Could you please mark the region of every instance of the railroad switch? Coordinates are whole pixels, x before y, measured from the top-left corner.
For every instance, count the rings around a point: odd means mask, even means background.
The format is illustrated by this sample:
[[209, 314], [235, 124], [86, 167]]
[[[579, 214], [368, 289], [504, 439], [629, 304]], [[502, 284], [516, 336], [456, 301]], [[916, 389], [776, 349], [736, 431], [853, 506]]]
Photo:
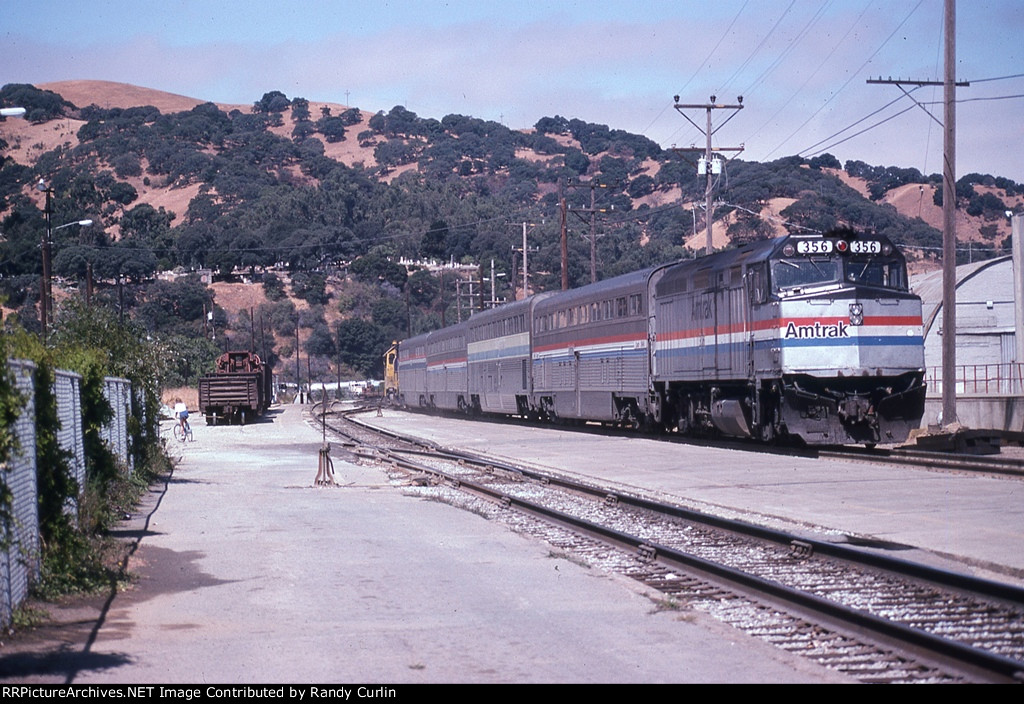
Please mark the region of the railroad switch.
[[335, 486], [334, 471], [333, 462], [330, 456], [330, 443], [324, 443], [319, 451], [318, 470], [315, 479], [314, 486]]

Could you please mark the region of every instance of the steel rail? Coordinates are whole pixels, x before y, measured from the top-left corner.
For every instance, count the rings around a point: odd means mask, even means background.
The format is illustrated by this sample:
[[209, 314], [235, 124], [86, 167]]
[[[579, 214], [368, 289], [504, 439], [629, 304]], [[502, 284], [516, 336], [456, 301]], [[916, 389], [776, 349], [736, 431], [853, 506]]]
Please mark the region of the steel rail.
[[452, 477], [443, 471], [402, 458], [391, 458], [403, 467], [442, 477], [454, 487], [491, 500], [507, 508], [513, 508], [599, 539], [617, 548], [635, 551], [640, 559], [657, 562], [667, 567], [698, 571], [731, 586], [751, 590], [857, 631], [870, 633], [874, 636], [913, 646], [939, 659], [967, 665], [1007, 682], [1024, 681], [1024, 663], [879, 617], [709, 560], [576, 517], [465, 479]]
[[471, 452], [441, 447], [436, 443], [407, 437], [349, 418], [363, 429], [426, 448], [422, 450], [390, 450], [382, 452], [390, 461], [407, 469], [432, 474], [458, 488], [594, 537], [623, 549], [636, 551], [641, 558], [655, 559], [664, 566], [696, 571], [734, 585], [753, 590], [852, 628], [869, 631], [876, 636], [921, 648], [934, 656], [967, 664], [1008, 681], [1021, 681], [1024, 677], [1024, 663], [879, 617], [697, 556], [635, 537], [507, 494], [408, 459], [401, 455], [421, 454], [441, 457], [449, 461], [475, 464], [639, 509], [782, 545], [799, 548], [804, 558], [813, 553], [978, 595], [1024, 605], [1024, 589], [1018, 587], [872, 553], [844, 545], [803, 537], [737, 520], [718, 517], [678, 506], [666, 504], [522, 467]]
[[856, 547], [801, 536], [735, 519], [729, 519], [671, 504], [653, 501], [645, 498], [584, 483], [561, 476], [528, 469], [494, 458], [463, 450], [442, 447], [436, 443], [406, 436], [350, 418], [348, 420], [369, 431], [381, 433], [389, 437], [426, 448], [423, 452], [442, 455], [453, 459], [501, 468], [505, 471], [518, 474], [546, 484], [553, 484], [569, 490], [615, 501], [636, 508], [782, 545], [793, 546], [798, 543], [802, 550], [809, 548], [815, 553], [857, 564], [876, 568], [943, 586], [971, 592], [977, 595], [1009, 601], [1024, 607], [1024, 588], [1013, 585], [937, 568], [910, 561], [865, 551], [866, 543]]
[[[887, 464], [929, 467], [976, 472], [985, 472], [1007, 476], [1024, 478], [1024, 459], [939, 452], [908, 447], [880, 448], [835, 447], [823, 446], [806, 447], [769, 445], [744, 438], [684, 436], [672, 434], [648, 435], [649, 438], [702, 447], [714, 447], [748, 452], [791, 455], [810, 458], [823, 458], [866, 462], [879, 461]], [[532, 422], [516, 417], [486, 416], [474, 418], [474, 422], [510, 422], [541, 428], [549, 428], [564, 431], [607, 434], [636, 438], [637, 432], [618, 428], [592, 425], [572, 426], [553, 426], [549, 424]], [[414, 408], [407, 408], [408, 412], [424, 412]], [[450, 413], [438, 412], [441, 416], [453, 417]]]
[[[425, 454], [439, 454], [445, 457], [497, 468], [542, 482], [635, 508], [793, 548], [797, 547], [807, 556], [813, 553], [841, 560], [861, 566], [870, 567], [986, 597], [1008, 601], [1024, 608], [1024, 588], [1013, 585], [937, 568], [911, 561], [864, 551], [868, 544], [856, 547], [797, 535], [739, 520], [720, 517], [676, 505], [654, 501], [633, 495], [583, 483], [567, 478], [527, 469], [475, 454], [449, 448], [419, 451]], [[402, 450], [408, 455], [416, 451]]]

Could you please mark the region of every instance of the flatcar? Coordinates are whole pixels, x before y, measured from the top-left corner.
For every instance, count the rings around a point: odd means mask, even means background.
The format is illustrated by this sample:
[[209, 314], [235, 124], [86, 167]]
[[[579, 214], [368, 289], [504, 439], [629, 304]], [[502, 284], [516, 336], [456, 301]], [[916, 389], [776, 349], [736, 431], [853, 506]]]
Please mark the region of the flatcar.
[[920, 299], [909, 291], [905, 259], [887, 238], [839, 230], [825, 234], [789, 235], [706, 256], [654, 267], [565, 292], [545, 293], [473, 316], [469, 321], [400, 342], [397, 349], [397, 396], [405, 405], [468, 412], [498, 413], [556, 420], [591, 421], [680, 432], [748, 437], [769, 441], [788, 436], [810, 444], [901, 443], [920, 422], [925, 405], [924, 362]]
[[221, 421], [242, 424], [260, 416], [269, 408], [272, 395], [272, 372], [257, 354], [247, 351], [229, 351], [217, 358], [215, 371], [199, 378], [199, 405], [208, 425], [214, 425]]

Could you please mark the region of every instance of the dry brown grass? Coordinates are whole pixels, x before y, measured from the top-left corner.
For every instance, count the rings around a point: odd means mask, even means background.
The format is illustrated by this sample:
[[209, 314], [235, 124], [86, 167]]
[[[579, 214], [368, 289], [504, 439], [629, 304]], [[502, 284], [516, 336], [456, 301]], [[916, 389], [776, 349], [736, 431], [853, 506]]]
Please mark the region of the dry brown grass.
[[173, 408], [179, 398], [185, 403], [187, 408], [193, 413], [197, 412], [199, 406], [198, 389], [186, 387], [163, 389], [161, 400], [163, 404]]

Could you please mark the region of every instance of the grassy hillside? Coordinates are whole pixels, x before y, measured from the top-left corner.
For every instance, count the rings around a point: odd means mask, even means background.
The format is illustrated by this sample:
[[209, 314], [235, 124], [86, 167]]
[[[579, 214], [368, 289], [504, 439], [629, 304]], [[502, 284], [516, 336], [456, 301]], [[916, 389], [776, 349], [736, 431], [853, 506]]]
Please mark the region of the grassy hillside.
[[[25, 327], [35, 325], [45, 198], [35, 185], [43, 177], [52, 191], [53, 226], [88, 218], [94, 227], [55, 230], [53, 269], [58, 278], [58, 297], [83, 294], [87, 278], [96, 281], [96, 300], [132, 316], [183, 351], [173, 381], [189, 380], [226, 344], [248, 347], [256, 339], [277, 352], [283, 374], [294, 376], [297, 328], [301, 373], [350, 376], [375, 372], [379, 351], [393, 338], [430, 329], [469, 313], [469, 279], [477, 294], [494, 261], [498, 299], [514, 298], [524, 222], [529, 235], [531, 292], [559, 286], [560, 196], [569, 203], [571, 285], [589, 282], [590, 198], [593, 190], [600, 278], [691, 254], [704, 247], [703, 183], [692, 164], [642, 136], [559, 116], [541, 118], [530, 131], [514, 131], [494, 122], [458, 115], [424, 119], [400, 106], [377, 112], [269, 92], [251, 105], [218, 105], [127, 85], [91, 81], [2, 87], [0, 104], [27, 107], [27, 119], [0, 121], [0, 294]], [[935, 177], [909, 169], [840, 162], [827, 154], [808, 161], [795, 156], [768, 163], [731, 161], [717, 186], [712, 230], [717, 248], [801, 228], [824, 230], [839, 225], [877, 231], [904, 245], [916, 268], [932, 268], [941, 241]], [[958, 183], [958, 239], [972, 244], [963, 257], [994, 256], [1010, 232], [1003, 210], [1022, 208], [1022, 189], [1007, 179], [972, 173]], [[188, 274], [205, 270], [212, 285]]]

